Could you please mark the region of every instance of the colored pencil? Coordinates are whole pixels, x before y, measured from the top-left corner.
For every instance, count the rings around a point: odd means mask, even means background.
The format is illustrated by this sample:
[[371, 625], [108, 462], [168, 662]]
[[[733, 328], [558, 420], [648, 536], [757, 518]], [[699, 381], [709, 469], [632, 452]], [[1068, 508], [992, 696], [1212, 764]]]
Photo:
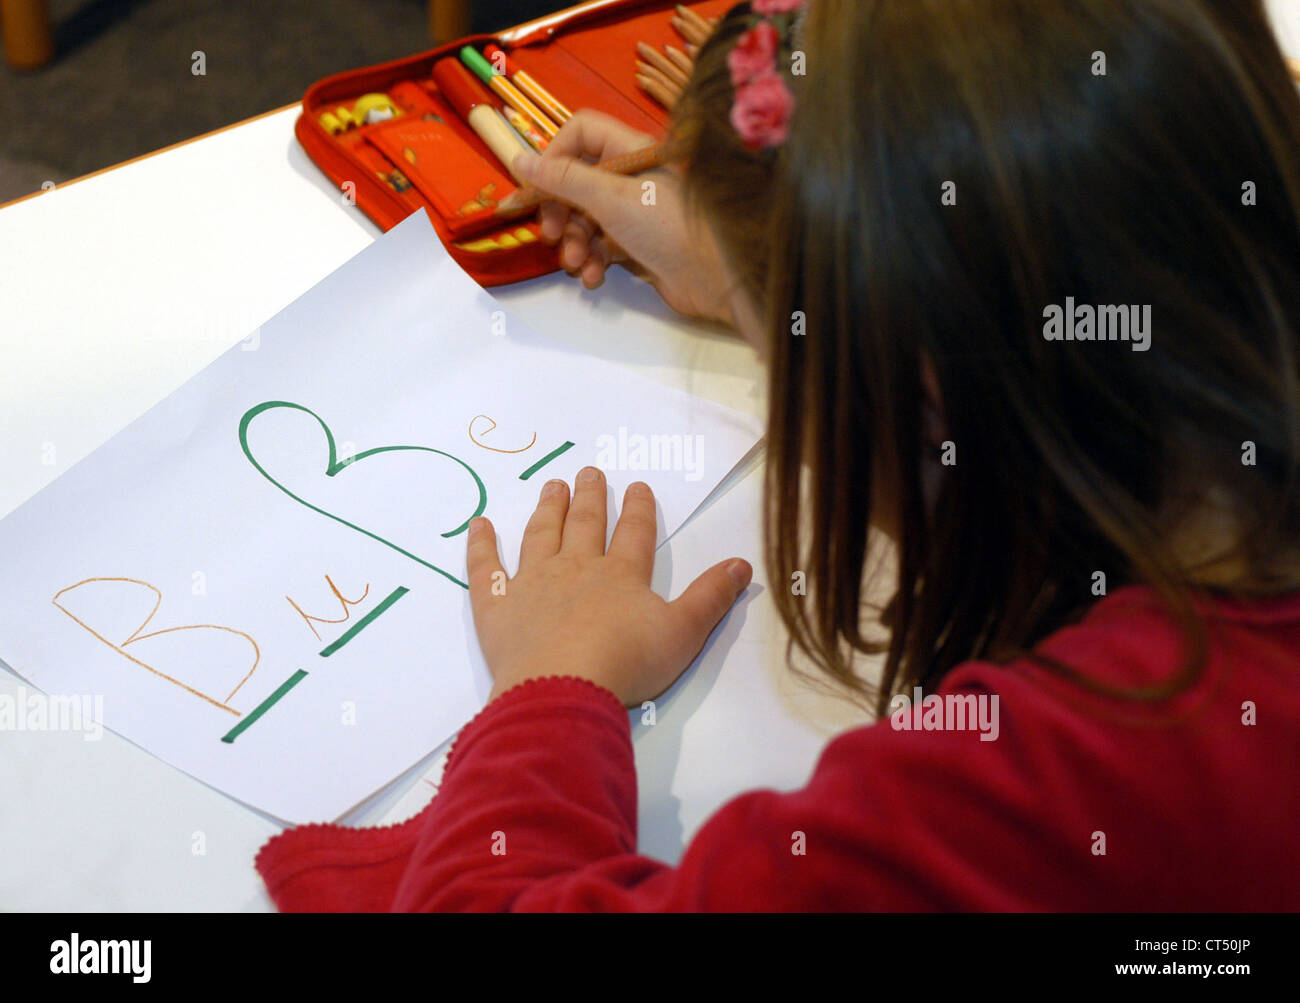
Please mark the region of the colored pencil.
[[492, 103], [496, 99], [461, 62], [453, 57], [447, 57], [434, 64], [432, 75], [443, 97], [478, 135], [513, 177], [513, 160], [521, 150], [528, 150], [528, 146]]
[[643, 74], [638, 73], [635, 78], [638, 85], [653, 99], [667, 109], [671, 110], [676, 105], [676, 94], [659, 82], [648, 77]]
[[694, 65], [693, 60], [680, 50], [671, 46], [665, 45], [664, 50], [668, 58], [685, 74], [688, 79], [693, 73]]
[[485, 56], [495, 64], [499, 53], [507, 74], [513, 83], [557, 123], [562, 124], [574, 114], [550, 92], [528, 73], [517, 66], [514, 60], [496, 45], [487, 45], [485, 49]]
[[674, 102], [681, 97], [682, 86], [675, 81], [670, 79], [657, 69], [645, 63], [638, 61], [637, 66], [638, 75], [643, 76], [660, 86], [673, 98]]
[[637, 46], [637, 53], [645, 63], [662, 73], [667, 80], [676, 84], [679, 88], [685, 86], [689, 81], [690, 73], [684, 71], [665, 56], [646, 43], [640, 42]]
[[517, 108], [536, 123], [543, 133], [552, 139], [557, 133], [559, 127], [554, 123], [504, 76], [497, 73], [492, 65], [473, 46], [464, 46], [460, 51], [461, 61], [473, 72], [498, 96], [507, 104]]
[[706, 39], [713, 33], [714, 25], [694, 11], [678, 3], [676, 10], [681, 19], [692, 27], [703, 39]]
[[707, 34], [702, 32], [696, 27], [678, 16], [674, 16], [671, 20], [672, 27], [688, 42], [697, 45], [702, 45], [707, 38]]

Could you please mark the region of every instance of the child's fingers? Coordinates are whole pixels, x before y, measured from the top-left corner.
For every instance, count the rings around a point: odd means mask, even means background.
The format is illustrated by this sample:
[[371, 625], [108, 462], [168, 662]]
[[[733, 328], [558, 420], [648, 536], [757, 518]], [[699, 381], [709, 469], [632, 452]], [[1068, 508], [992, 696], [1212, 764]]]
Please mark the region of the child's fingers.
[[580, 110], [564, 124], [543, 153], [544, 158], [606, 159], [654, 144], [654, 137], [631, 127], [613, 116], [589, 110]]
[[[557, 169], [542, 171], [542, 190], [574, 200], [576, 195], [582, 195], [581, 186], [565, 185], [563, 192], [546, 189], [546, 179], [556, 177], [569, 178], [569, 170], [563, 162], [567, 160], [599, 160], [619, 155], [654, 144], [654, 137], [641, 132], [610, 116], [588, 110], [581, 110], [566, 122], [541, 155], [521, 153], [515, 163], [517, 167], [537, 166], [542, 160], [562, 162]], [[570, 205], [557, 200], [548, 200], [540, 206], [540, 219], [543, 238], [552, 244], [560, 241], [570, 215]], [[530, 176], [526, 169], [519, 177]]]
[[597, 467], [585, 467], [579, 472], [575, 486], [572, 503], [568, 507], [563, 530], [562, 549], [575, 554], [598, 555], [605, 553], [607, 500], [605, 477]]
[[590, 244], [594, 231], [590, 222], [579, 214], [572, 214], [567, 223], [561, 247], [561, 264], [570, 271], [577, 271], [590, 256]]
[[745, 561], [737, 558], [721, 562], [702, 574], [690, 584], [684, 593], [668, 605], [678, 618], [680, 634], [692, 653], [700, 651], [708, 636], [730, 609], [752, 579], [752, 567]]
[[593, 290], [600, 288], [604, 283], [607, 269], [603, 262], [595, 258], [589, 258], [580, 270], [579, 274], [586, 289]]
[[523, 180], [551, 197], [577, 208], [603, 225], [608, 226], [610, 221], [625, 217], [633, 207], [640, 207], [641, 183], [635, 178], [601, 170], [580, 159], [552, 155], [553, 143], [542, 157], [528, 151], [521, 151], [514, 163], [515, 173]]
[[604, 284], [606, 273], [611, 263], [612, 257], [608, 242], [602, 234], [597, 234], [591, 241], [589, 245], [589, 256], [581, 269], [580, 274], [587, 289], [594, 289]]
[[524, 570], [532, 561], [555, 555], [560, 549], [569, 499], [568, 486], [563, 480], [552, 480], [545, 484], [541, 492], [538, 505], [526, 526], [520, 549], [520, 571]]
[[477, 603], [484, 595], [491, 595], [495, 572], [505, 573], [498, 556], [497, 539], [492, 523], [486, 517], [478, 517], [471, 522], [468, 533], [467, 550], [467, 566], [469, 590], [472, 603]]
[[635, 566], [642, 580], [649, 584], [653, 571], [655, 545], [657, 537], [657, 519], [654, 495], [649, 486], [640, 481], [629, 486], [625, 494], [623, 506], [608, 549], [609, 556], [618, 556]]
[[567, 226], [571, 210], [567, 204], [554, 201], [546, 201], [539, 207], [539, 217], [542, 236], [545, 241], [550, 244], [555, 244], [560, 241]]

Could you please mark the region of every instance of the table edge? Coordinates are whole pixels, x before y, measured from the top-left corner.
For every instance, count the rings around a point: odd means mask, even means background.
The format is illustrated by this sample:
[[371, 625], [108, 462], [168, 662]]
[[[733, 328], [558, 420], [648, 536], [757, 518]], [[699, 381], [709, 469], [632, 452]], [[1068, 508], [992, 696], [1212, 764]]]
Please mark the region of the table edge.
[[[104, 167], [56, 185], [60, 189], [114, 170], [134, 164], [152, 157], [226, 132], [299, 106], [297, 101], [249, 117], [140, 155], [121, 162]], [[0, 204], [1, 210], [44, 194], [49, 190], [41, 189]]]

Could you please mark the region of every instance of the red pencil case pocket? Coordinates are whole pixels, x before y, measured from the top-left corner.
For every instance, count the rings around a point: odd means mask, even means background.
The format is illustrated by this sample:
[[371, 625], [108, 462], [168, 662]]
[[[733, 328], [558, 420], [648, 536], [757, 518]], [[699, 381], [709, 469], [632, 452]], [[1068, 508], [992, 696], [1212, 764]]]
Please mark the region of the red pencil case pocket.
[[[635, 79], [636, 43], [682, 44], [670, 23], [674, 4], [668, 0], [595, 0], [494, 36], [471, 36], [404, 59], [334, 75], [309, 87], [294, 131], [307, 154], [385, 232], [417, 209], [426, 209], [440, 239], [453, 258], [482, 285], [495, 287], [559, 270], [558, 250], [542, 241], [535, 216], [500, 222], [493, 213], [497, 203], [516, 188], [512, 178], [488, 147], [441, 95], [432, 78], [432, 66], [442, 58], [455, 57], [463, 45], [497, 44], [569, 109], [591, 108], [610, 114], [659, 139], [665, 134], [668, 113], [638, 89]], [[687, 5], [705, 17], [721, 16], [735, 0], [700, 0]], [[375, 107], [377, 97], [388, 99], [368, 121], [351, 122], [354, 109]]]
[[517, 188], [506, 173], [468, 145], [448, 126], [443, 116], [429, 114], [421, 117], [408, 116], [388, 121], [371, 130], [366, 139], [391, 163], [396, 165], [398, 182], [407, 180], [442, 218], [452, 236], [498, 228], [493, 211], [499, 200]]

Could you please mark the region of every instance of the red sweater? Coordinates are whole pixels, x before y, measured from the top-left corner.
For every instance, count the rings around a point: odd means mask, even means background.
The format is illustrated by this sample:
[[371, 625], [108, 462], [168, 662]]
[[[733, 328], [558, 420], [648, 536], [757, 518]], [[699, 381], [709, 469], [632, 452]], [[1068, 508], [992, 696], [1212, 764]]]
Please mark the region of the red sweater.
[[[496, 699], [462, 730], [450, 753], [440, 791], [418, 816], [382, 830], [310, 825], [278, 834], [261, 849], [255, 865], [281, 910], [1052, 910], [1291, 911], [1300, 907], [1300, 607], [1299, 594], [1280, 600], [1207, 604], [1213, 630], [1207, 672], [1185, 695], [1151, 706], [1088, 695], [1026, 660], [1004, 665], [969, 663], [949, 673], [940, 695], [998, 696], [996, 741], [971, 730], [898, 730], [891, 719], [844, 733], [827, 746], [807, 787], [790, 793], [763, 790], [736, 797], [701, 827], [676, 868], [637, 854], [636, 780], [628, 714], [610, 692], [574, 677], [527, 682]], [[1099, 602], [1080, 623], [1057, 632], [1038, 648], [1096, 678], [1131, 687], [1165, 679], [1181, 664], [1177, 632], [1144, 589], [1126, 588]]]

